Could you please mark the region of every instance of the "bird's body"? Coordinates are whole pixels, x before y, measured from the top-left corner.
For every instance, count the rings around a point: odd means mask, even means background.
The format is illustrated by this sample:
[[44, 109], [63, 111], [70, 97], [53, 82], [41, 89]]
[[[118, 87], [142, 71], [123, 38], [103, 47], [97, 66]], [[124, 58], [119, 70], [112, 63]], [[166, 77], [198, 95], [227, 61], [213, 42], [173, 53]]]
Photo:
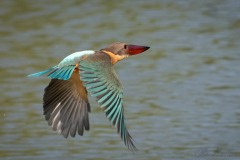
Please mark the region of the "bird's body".
[[126, 127], [123, 111], [124, 109], [122, 99], [123, 97], [122, 86], [113, 67], [115, 63], [131, 55], [138, 54], [150, 48], [149, 47], [143, 46], [130, 45], [125, 43], [116, 42], [99, 51], [85, 50], [87, 51], [76, 52], [66, 57], [57, 65], [47, 70], [29, 75], [30, 77], [35, 76], [40, 76], [46, 74], [52, 80], [45, 89], [43, 100], [44, 115], [50, 126], [66, 138], [69, 136], [75, 137], [76, 133], [83, 135], [84, 130], [88, 130], [90, 129], [88, 113], [91, 111], [89, 102], [88, 101], [88, 93], [97, 98], [98, 102], [103, 109], [107, 117], [117, 129], [118, 132], [127, 147], [132, 150], [137, 150]]

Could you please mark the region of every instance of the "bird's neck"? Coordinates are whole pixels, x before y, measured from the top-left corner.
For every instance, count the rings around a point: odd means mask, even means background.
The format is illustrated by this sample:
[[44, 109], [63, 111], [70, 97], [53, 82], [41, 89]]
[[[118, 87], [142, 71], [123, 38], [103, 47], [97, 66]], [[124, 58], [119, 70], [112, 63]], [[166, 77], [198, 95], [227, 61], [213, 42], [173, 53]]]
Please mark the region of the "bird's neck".
[[117, 55], [112, 52], [106, 50], [102, 50], [102, 52], [103, 52], [108, 55], [109, 55], [109, 56], [111, 59], [111, 63], [114, 64], [115, 64], [119, 61], [123, 59], [128, 57], [128, 55]]

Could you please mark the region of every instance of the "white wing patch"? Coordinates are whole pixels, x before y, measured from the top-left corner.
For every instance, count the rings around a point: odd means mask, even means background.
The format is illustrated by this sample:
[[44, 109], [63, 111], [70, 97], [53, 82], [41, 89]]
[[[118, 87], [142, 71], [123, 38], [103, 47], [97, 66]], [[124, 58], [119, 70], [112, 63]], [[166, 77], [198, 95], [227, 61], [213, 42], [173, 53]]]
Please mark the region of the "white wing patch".
[[62, 65], [66, 66], [66, 63], [69, 63], [70, 65], [74, 64], [71, 62], [75, 62], [75, 63], [79, 61], [80, 60], [82, 56], [86, 55], [93, 54], [96, 52], [92, 50], [86, 50], [84, 51], [76, 52], [71, 54], [66, 57], [60, 62], [58, 66], [61, 67]]

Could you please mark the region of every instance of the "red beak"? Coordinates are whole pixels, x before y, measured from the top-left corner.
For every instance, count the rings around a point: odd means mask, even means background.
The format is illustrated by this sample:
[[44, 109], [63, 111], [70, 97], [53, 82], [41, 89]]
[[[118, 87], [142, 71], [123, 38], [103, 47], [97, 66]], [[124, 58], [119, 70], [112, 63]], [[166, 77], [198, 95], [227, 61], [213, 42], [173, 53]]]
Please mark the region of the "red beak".
[[145, 46], [134, 45], [128, 44], [130, 45], [126, 45], [128, 55], [129, 54], [130, 55], [134, 55], [139, 54], [149, 49], [151, 47]]

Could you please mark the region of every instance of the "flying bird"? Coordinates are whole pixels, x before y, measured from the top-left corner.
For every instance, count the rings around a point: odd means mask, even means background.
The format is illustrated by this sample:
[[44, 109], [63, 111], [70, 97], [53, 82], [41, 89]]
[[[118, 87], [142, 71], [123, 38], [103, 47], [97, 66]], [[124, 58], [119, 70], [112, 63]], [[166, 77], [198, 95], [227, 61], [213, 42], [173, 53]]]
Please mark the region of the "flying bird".
[[45, 75], [51, 79], [50, 83], [45, 89], [43, 100], [43, 109], [45, 118], [53, 129], [66, 138], [70, 135], [71, 137], [75, 137], [76, 133], [82, 136], [85, 130], [89, 130], [90, 128], [88, 113], [92, 111], [88, 100], [88, 92], [92, 96], [96, 98], [100, 106], [105, 112], [106, 116], [117, 129], [117, 131], [124, 143], [130, 150], [137, 150], [133, 142], [133, 140], [127, 129], [124, 116], [123, 97], [123, 93], [122, 86], [118, 78], [114, 68], [114, 64], [123, 59], [143, 52], [149, 49], [151, 47], [128, 44], [126, 43], [116, 42], [109, 45], [105, 48], [98, 51], [88, 50], [73, 53], [66, 57], [57, 65], [44, 71], [28, 75], [28, 77], [35, 77]]

